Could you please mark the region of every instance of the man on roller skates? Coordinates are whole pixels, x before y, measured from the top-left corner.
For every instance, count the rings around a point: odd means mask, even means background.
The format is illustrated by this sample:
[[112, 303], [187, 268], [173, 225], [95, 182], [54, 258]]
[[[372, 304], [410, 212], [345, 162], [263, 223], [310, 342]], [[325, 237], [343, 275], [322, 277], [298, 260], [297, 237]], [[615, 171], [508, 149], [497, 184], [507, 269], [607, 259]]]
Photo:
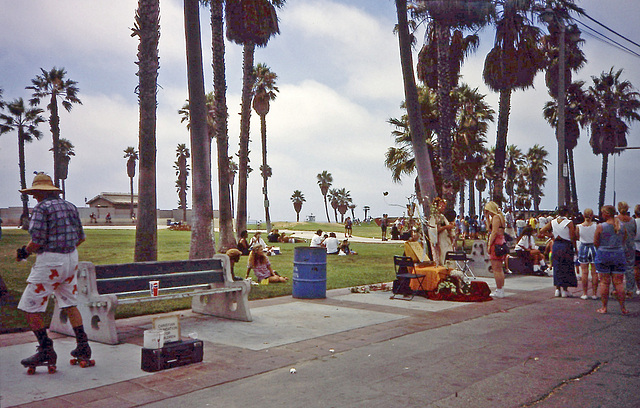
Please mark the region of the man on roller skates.
[[32, 188], [20, 190], [19, 192], [32, 195], [38, 202], [33, 211], [29, 227], [31, 239], [28, 244], [17, 250], [17, 261], [25, 260], [32, 252], [38, 255], [27, 280], [28, 284], [17, 307], [24, 311], [30, 328], [34, 332], [39, 344], [36, 354], [21, 361], [22, 365], [28, 368], [28, 374], [34, 374], [36, 366], [47, 366], [50, 373], [55, 373], [57, 356], [53, 348], [53, 341], [48, 337], [43, 318], [51, 294], [55, 294], [57, 302], [66, 312], [76, 336], [77, 348], [71, 352], [73, 364], [80, 363], [83, 367], [93, 365], [88, 339], [83, 327], [82, 318], [76, 306], [76, 274], [78, 262], [78, 253], [76, 247], [86, 239], [77, 208], [72, 204], [59, 197], [60, 189], [55, 187], [50, 177], [41, 172], [34, 177]]

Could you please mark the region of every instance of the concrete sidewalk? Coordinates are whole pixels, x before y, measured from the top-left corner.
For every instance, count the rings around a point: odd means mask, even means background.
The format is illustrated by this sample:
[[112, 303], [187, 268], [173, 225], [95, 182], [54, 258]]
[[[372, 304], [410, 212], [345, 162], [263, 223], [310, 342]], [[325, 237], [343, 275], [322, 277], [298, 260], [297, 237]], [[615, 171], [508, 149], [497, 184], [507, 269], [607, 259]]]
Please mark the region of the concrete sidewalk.
[[[388, 407], [392, 406], [467, 407], [609, 407], [640, 407], [640, 324], [640, 303], [637, 298], [626, 302], [631, 316], [621, 316], [616, 301], [610, 302], [610, 314], [600, 315], [595, 312], [600, 303], [573, 298], [554, 298], [551, 277], [509, 276], [506, 285], [507, 298], [480, 303], [433, 301], [418, 297], [411, 301], [389, 299], [390, 292], [352, 293], [348, 290], [328, 291], [326, 299], [303, 300], [286, 297], [251, 302], [253, 323], [230, 321], [183, 312], [181, 322], [183, 337], [192, 332], [205, 342], [204, 362], [151, 374], [139, 369], [143, 330], [150, 328], [152, 315], [118, 321], [122, 344], [113, 347], [92, 342], [97, 366], [85, 369], [67, 364], [68, 353], [74, 346], [73, 339], [60, 336], [54, 340], [59, 357], [57, 374], [50, 375], [40, 367], [37, 374], [29, 377], [18, 361], [36, 351], [32, 333], [0, 335], [0, 406], [59, 407], [200, 407], [205, 406], [244, 407], [255, 404], [268, 407]], [[483, 278], [493, 288], [492, 280]]]

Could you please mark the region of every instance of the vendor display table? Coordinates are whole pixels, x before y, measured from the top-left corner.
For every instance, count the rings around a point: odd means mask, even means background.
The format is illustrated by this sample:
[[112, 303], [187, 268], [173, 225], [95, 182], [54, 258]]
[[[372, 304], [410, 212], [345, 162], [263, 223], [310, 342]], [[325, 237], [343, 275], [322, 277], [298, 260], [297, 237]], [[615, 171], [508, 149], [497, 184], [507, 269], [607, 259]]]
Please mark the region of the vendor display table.
[[436, 290], [440, 280], [449, 276], [450, 270], [443, 266], [438, 266], [432, 265], [428, 266], [424, 265], [416, 264], [413, 269], [412, 273], [426, 276], [421, 283], [421, 288], [419, 282], [415, 279], [411, 281], [411, 289], [415, 291], [420, 290], [431, 291]]

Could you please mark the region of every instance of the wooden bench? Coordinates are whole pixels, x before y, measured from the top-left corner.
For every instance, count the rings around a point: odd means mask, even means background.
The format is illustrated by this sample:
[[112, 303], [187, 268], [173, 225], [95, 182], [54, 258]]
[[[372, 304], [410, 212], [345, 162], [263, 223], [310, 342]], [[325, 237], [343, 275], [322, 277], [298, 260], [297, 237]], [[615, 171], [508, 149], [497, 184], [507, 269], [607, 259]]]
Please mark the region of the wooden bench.
[[[84, 327], [90, 340], [110, 344], [118, 344], [118, 336], [115, 320], [115, 311], [118, 304], [130, 304], [188, 297], [192, 297], [192, 308], [194, 312], [232, 319], [246, 321], [252, 320], [248, 304], [248, 294], [251, 287], [248, 281], [234, 281], [229, 258], [223, 254], [218, 254], [210, 259], [132, 263], [126, 264], [94, 265], [90, 262], [80, 262], [77, 271], [78, 309], [82, 315]], [[65, 311], [59, 308], [56, 301], [50, 330], [73, 336], [73, 330], [69, 322]], [[150, 296], [149, 281], [159, 281], [159, 296]]]

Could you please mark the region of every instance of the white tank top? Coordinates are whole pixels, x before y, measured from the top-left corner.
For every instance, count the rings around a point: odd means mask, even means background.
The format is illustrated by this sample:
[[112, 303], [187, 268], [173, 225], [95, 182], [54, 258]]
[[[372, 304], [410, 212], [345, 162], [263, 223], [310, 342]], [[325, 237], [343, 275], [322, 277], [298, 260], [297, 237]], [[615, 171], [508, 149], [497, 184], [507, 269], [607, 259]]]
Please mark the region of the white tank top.
[[583, 244], [594, 244], [594, 237], [597, 225], [597, 224], [592, 222], [592, 224], [588, 226], [581, 224], [577, 226], [580, 235], [579, 242]]
[[570, 232], [567, 226], [572, 221], [564, 217], [560, 222], [558, 217], [551, 222], [553, 234], [555, 238], [560, 238], [569, 241], [571, 241]]

